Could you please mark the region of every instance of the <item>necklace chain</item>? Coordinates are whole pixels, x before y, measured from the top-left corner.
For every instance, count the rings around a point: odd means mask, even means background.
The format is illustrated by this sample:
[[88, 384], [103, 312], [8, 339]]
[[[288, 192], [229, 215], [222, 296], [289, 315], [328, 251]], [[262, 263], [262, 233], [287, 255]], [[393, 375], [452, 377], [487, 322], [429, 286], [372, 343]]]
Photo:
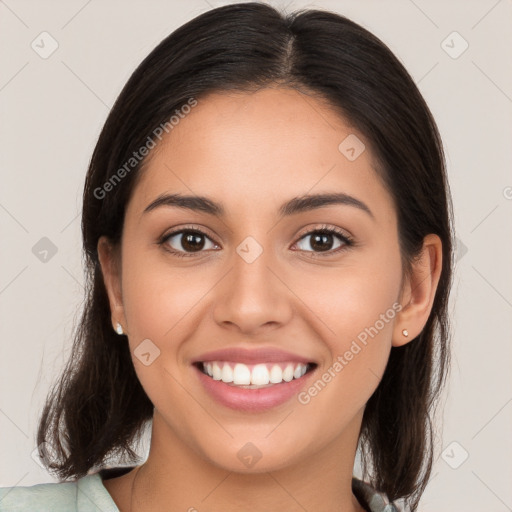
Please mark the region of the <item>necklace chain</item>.
[[132, 483], [130, 497], [130, 511], [128, 512], [132, 512], [132, 508], [134, 491], [134, 487], [135, 481], [138, 475], [138, 473], [140, 469], [142, 466], [138, 466], [136, 470], [135, 471], [134, 477]]

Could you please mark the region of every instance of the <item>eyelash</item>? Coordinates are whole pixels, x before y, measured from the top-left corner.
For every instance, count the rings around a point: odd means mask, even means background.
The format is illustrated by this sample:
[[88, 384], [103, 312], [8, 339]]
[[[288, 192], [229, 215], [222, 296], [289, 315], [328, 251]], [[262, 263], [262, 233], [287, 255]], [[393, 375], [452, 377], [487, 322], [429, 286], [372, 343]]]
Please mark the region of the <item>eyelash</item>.
[[[311, 251], [304, 251], [310, 253], [312, 258], [331, 256], [356, 245], [353, 239], [339, 229], [324, 225], [319, 228], [314, 229], [303, 234], [297, 241], [313, 234], [330, 234], [338, 236], [344, 245], [334, 250], [325, 251], [324, 253]], [[209, 235], [200, 229], [193, 227], [187, 227], [165, 234], [158, 242], [159, 245], [164, 246], [170, 238], [178, 234], [191, 233], [206, 237], [213, 241]], [[194, 253], [189, 253], [172, 249], [165, 247], [165, 250], [178, 257], [193, 257], [204, 251], [198, 251]]]

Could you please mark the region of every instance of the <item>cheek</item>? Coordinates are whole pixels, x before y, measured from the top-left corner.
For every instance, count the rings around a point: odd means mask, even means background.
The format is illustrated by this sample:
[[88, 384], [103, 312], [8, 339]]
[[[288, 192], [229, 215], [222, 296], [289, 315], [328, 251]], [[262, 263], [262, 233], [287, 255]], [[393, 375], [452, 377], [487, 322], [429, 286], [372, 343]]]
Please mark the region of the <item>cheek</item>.
[[390, 338], [393, 323], [397, 313], [401, 274], [399, 263], [395, 261], [393, 265], [383, 265], [383, 269], [377, 270], [374, 265], [362, 266], [353, 265], [342, 268], [319, 272], [303, 273], [294, 280], [294, 291], [307, 305], [325, 328], [322, 332], [334, 352], [342, 352], [350, 341], [359, 337], [363, 341], [369, 329], [375, 337], [377, 329], [380, 339]]
[[190, 398], [178, 384], [183, 380], [179, 374], [178, 359], [181, 344], [188, 339], [193, 330], [191, 326], [198, 326], [196, 317], [199, 313], [201, 299], [211, 287], [203, 271], [180, 270], [165, 263], [165, 258], [157, 257], [146, 250], [127, 252], [123, 260], [123, 304], [129, 332], [129, 343], [135, 370], [141, 384], [156, 407], [163, 410], [169, 405], [169, 396], [173, 396], [173, 404], [179, 407], [187, 408]]
[[373, 265], [340, 269], [329, 274], [329, 279], [315, 280], [303, 279], [301, 287], [296, 293], [307, 298], [307, 304], [321, 321], [323, 340], [328, 347], [329, 359], [324, 361], [312, 386], [305, 390], [299, 402], [303, 404], [312, 404], [319, 414], [327, 408], [333, 411], [333, 421], [335, 416], [339, 422], [345, 422], [347, 412], [361, 409], [375, 390], [384, 372], [390, 352], [394, 324], [401, 305], [397, 302], [400, 290], [401, 272], [399, 257], [384, 262], [379, 270]]
[[135, 252], [127, 255], [126, 260], [123, 265], [123, 304], [130, 331], [130, 335], [133, 340], [148, 338], [154, 340], [157, 344], [165, 338], [169, 342], [182, 327], [183, 320], [192, 313], [195, 307], [211, 286], [204, 271], [197, 267], [193, 269], [180, 269], [165, 263], [165, 258], [156, 257], [143, 251]]
[[366, 404], [378, 386], [386, 367], [391, 347], [391, 337], [396, 310], [392, 306], [393, 302], [384, 293], [377, 299], [375, 293], [368, 297], [363, 310], [354, 306], [350, 294], [340, 296], [340, 308], [325, 320], [337, 333], [326, 340], [331, 357], [317, 369], [317, 374], [299, 394], [297, 398], [299, 405], [302, 428], [320, 439], [333, 439], [350, 424], [358, 411], [363, 411]]

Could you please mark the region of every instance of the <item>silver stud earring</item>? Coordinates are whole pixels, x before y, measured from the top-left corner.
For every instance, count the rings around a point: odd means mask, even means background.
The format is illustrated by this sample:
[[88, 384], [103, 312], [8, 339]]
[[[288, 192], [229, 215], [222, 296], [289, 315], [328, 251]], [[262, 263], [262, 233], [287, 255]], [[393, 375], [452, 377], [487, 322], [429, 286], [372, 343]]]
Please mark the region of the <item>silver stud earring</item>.
[[408, 337], [409, 334], [407, 329], [404, 329], [403, 328], [402, 333], [404, 337]]
[[115, 329], [118, 335], [122, 335], [124, 334], [123, 329], [120, 323], [118, 322], [116, 325], [116, 329]]

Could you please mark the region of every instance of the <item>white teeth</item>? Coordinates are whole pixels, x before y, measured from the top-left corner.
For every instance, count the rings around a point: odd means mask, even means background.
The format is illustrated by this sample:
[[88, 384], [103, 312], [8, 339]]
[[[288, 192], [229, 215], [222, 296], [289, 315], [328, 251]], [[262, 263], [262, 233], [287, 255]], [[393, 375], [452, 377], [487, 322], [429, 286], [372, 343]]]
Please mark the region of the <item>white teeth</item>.
[[222, 376], [222, 372], [220, 367], [218, 363], [216, 362], [215, 361], [212, 365], [212, 369], [213, 375], [212, 375], [214, 380], [221, 380]]
[[282, 370], [278, 365], [274, 365], [271, 370], [270, 372], [269, 381], [272, 383], [278, 383], [282, 382]]
[[265, 364], [258, 364], [253, 367], [251, 374], [251, 384], [260, 385], [265, 385], [269, 384], [269, 372]]
[[231, 363], [220, 361], [212, 361], [203, 363], [204, 372], [215, 380], [220, 380], [226, 383], [230, 383], [237, 386], [266, 386], [283, 382], [289, 382], [294, 379], [302, 377], [307, 371], [307, 365], [300, 363], [287, 363], [283, 365], [268, 363], [261, 363], [250, 367], [241, 363]]
[[251, 372], [249, 368], [245, 364], [237, 363], [234, 368], [233, 373], [233, 383], [236, 385], [249, 385], [251, 382]]
[[229, 364], [225, 363], [222, 370], [221, 380], [226, 383], [234, 382], [233, 381], [234, 377], [233, 372], [233, 370]]
[[289, 364], [288, 364], [283, 372], [283, 380], [287, 382], [290, 382], [293, 378], [294, 370], [293, 365]]

